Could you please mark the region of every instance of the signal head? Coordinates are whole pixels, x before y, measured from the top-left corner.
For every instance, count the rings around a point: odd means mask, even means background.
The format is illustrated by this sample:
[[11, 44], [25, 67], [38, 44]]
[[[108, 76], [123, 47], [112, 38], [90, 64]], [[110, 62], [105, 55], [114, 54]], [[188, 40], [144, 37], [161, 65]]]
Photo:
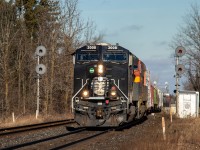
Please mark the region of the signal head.
[[176, 73], [179, 75], [183, 74], [185, 72], [185, 68], [184, 65], [180, 64], [178, 64], [175, 68]]
[[181, 46], [178, 46], [175, 51], [176, 57], [182, 57], [186, 52], [185, 48]]

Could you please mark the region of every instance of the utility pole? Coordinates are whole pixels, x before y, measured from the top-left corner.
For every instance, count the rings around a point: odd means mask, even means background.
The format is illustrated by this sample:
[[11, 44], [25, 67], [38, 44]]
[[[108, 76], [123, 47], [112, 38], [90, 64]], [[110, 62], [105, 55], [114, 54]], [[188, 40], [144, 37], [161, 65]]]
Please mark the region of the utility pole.
[[37, 65], [35, 69], [37, 74], [37, 104], [36, 115], [36, 119], [38, 118], [39, 112], [40, 96], [40, 75], [44, 74], [46, 71], [46, 66], [42, 64], [40, 64], [40, 57], [42, 57], [46, 55], [46, 48], [43, 46], [38, 46], [36, 49], [37, 61]]
[[[40, 88], [39, 90], [40, 86], [40, 81], [39, 77], [40, 79], [40, 75], [41, 74], [37, 73], [37, 104], [36, 115], [36, 119], [39, 114], [39, 108], [40, 94]], [[37, 67], [40, 63], [40, 58], [38, 57], [40, 57], [38, 54], [37, 59]]]
[[[180, 74], [176, 73], [176, 112], [178, 116], [179, 108], [179, 75]], [[176, 66], [178, 66], [179, 62], [179, 57], [176, 57]]]
[[176, 113], [179, 118], [179, 85], [180, 87], [179, 83], [179, 79], [183, 73], [184, 73], [185, 69], [184, 65], [180, 64], [179, 63], [179, 57], [182, 57], [185, 53], [186, 51], [184, 47], [180, 46], [178, 46], [175, 51], [176, 63], [175, 67], [176, 75], [175, 74], [176, 80], [176, 86], [175, 84], [176, 88]]

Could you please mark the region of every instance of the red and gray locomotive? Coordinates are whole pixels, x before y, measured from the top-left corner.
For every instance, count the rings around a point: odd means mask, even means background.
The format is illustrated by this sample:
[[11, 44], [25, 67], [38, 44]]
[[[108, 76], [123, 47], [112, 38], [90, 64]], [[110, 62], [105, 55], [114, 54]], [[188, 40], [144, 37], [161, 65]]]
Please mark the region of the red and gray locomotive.
[[118, 126], [123, 123], [138, 119], [145, 115], [147, 108], [146, 108], [148, 96], [148, 89], [146, 81], [146, 67], [144, 63], [127, 49], [123, 47], [118, 44], [112, 45], [104, 43], [101, 43], [96, 45], [86, 45], [76, 50], [74, 54], [74, 93], [72, 99], [72, 110], [74, 114], [75, 121], [82, 126], [87, 126], [85, 127], [94, 126]]

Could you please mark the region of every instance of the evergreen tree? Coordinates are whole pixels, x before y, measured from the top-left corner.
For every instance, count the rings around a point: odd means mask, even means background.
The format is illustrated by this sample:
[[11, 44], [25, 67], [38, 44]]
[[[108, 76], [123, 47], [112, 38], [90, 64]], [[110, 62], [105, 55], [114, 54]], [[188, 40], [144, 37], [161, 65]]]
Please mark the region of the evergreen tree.
[[36, 40], [40, 34], [38, 32], [40, 27], [42, 26], [46, 26], [47, 30], [51, 28], [51, 24], [54, 24], [60, 14], [59, 11], [59, 5], [58, 7], [59, 1], [49, 0], [16, 0], [16, 4], [19, 14], [22, 14], [23, 12], [23, 16], [25, 23], [26, 27], [29, 33], [29, 36], [35, 39]]
[[24, 13], [23, 15], [26, 27], [29, 33], [30, 38], [31, 37], [35, 37], [36, 35], [37, 29], [38, 31], [37, 18], [35, 8], [37, 7], [38, 1], [39, 0], [16, 0], [16, 5], [18, 9], [19, 12], [23, 12]]

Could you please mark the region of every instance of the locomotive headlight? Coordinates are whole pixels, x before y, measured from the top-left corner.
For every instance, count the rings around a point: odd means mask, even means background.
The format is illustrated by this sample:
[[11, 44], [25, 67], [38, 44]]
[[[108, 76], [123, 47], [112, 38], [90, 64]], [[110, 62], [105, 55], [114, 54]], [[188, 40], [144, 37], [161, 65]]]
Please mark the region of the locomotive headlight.
[[111, 90], [110, 91], [110, 97], [113, 98], [117, 97], [117, 91], [115, 86], [112, 86]]
[[103, 70], [104, 68], [102, 64], [100, 65], [98, 65], [98, 73], [101, 74], [103, 73]]
[[89, 97], [89, 91], [88, 90], [84, 90], [82, 94], [83, 94], [83, 97]]
[[115, 97], [116, 95], [116, 91], [111, 91], [111, 93], [110, 93], [112, 97]]

